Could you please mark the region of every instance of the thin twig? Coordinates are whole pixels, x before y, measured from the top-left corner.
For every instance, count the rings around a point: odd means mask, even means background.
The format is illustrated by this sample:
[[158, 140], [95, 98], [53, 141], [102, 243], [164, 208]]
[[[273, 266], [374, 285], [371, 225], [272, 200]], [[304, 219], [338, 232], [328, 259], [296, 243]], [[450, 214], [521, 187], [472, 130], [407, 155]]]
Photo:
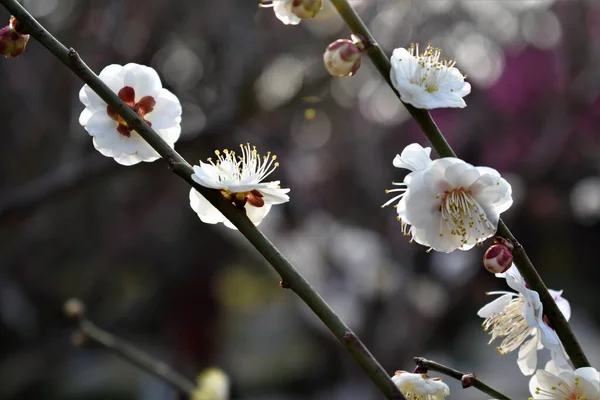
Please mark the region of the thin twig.
[[417, 366], [416, 373], [427, 373], [428, 370], [433, 370], [453, 378], [459, 380], [464, 388], [473, 387], [487, 394], [495, 399], [502, 400], [511, 400], [511, 398], [494, 389], [475, 377], [475, 374], [471, 373], [465, 373], [451, 368], [430, 360], [420, 357], [415, 357], [413, 360]]
[[194, 382], [176, 371], [165, 363], [151, 356], [133, 345], [98, 327], [86, 317], [86, 305], [77, 298], [71, 298], [65, 302], [63, 310], [67, 318], [75, 323], [78, 329], [73, 336], [73, 344], [78, 347], [84, 346], [88, 340], [96, 342], [113, 351], [131, 363], [167, 382], [176, 389], [184, 393], [191, 395], [196, 388]]
[[[206, 188], [192, 180], [193, 168], [174, 150], [106, 85], [98, 77], [83, 61], [74, 49], [68, 49], [52, 35], [15, 0], [0, 0], [1, 4], [15, 16], [25, 31], [37, 40], [70, 69], [109, 105], [168, 162], [172, 171], [183, 179], [199, 192], [227, 218], [252, 244], [266, 259], [295, 293], [310, 307], [336, 337], [344, 345], [381, 391], [389, 399], [405, 400], [405, 398], [379, 363], [346, 324], [341, 320], [324, 300], [272, 243], [252, 224], [243, 211], [232, 206], [218, 191]], [[354, 340], [347, 340], [350, 336]]]
[[[558, 307], [525, 251], [523, 247], [519, 245], [515, 238], [501, 219], [496, 234], [510, 240], [516, 245], [513, 255], [515, 264], [531, 289], [539, 293], [545, 314], [554, 328], [574, 366], [577, 368], [590, 366], [589, 362], [566, 319]], [[380, 73], [399, 98], [400, 96], [391, 83], [390, 76], [391, 65], [389, 59], [374, 39], [367, 27], [347, 0], [330, 0], [353, 33], [365, 39], [369, 45], [365, 50]], [[403, 103], [406, 108], [419, 125], [432, 146], [440, 157], [456, 157], [455, 153], [442, 134], [427, 110], [417, 109], [409, 104]]]
[[100, 328], [86, 318], [79, 322], [79, 327], [80, 331], [84, 336], [96, 342], [113, 351], [131, 363], [167, 382], [173, 387], [183, 393], [191, 395], [196, 388], [194, 382], [176, 371], [164, 362], [153, 357], [131, 344]]

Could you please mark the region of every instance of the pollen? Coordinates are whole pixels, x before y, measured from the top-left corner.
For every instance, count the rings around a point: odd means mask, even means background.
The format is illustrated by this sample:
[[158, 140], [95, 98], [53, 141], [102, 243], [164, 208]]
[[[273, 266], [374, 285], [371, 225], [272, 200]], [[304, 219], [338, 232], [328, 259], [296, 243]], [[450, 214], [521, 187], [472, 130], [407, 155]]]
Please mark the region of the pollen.
[[474, 239], [478, 242], [482, 241], [495, 231], [493, 224], [488, 220], [484, 210], [474, 198], [470, 190], [460, 187], [445, 192], [441, 198], [439, 209], [442, 222], [447, 228], [451, 235], [459, 236], [463, 245]]

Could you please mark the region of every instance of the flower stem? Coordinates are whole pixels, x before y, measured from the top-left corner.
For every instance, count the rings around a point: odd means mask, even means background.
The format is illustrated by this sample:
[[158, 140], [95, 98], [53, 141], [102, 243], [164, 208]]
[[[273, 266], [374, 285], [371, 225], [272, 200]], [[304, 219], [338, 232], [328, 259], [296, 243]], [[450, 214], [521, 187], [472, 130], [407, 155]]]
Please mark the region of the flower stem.
[[475, 377], [475, 375], [471, 373], [464, 373], [430, 360], [420, 357], [415, 357], [413, 360], [417, 366], [417, 373], [427, 373], [428, 370], [433, 370], [458, 380], [462, 382], [463, 388], [474, 387], [490, 396], [494, 399], [503, 400], [511, 400], [509, 397], [494, 389]]
[[248, 218], [244, 212], [232, 206], [218, 191], [206, 188], [192, 180], [193, 168], [172, 148], [107, 86], [98, 78], [73, 49], [68, 49], [52, 35], [15, 0], [0, 0], [0, 4], [16, 17], [19, 22], [21, 30], [28, 33], [43, 45], [57, 58], [70, 69], [109, 105], [145, 140], [155, 149], [168, 164], [170, 169], [197, 190], [235, 226], [268, 261], [281, 277], [283, 282], [305, 302], [352, 355], [384, 395], [389, 399], [406, 400], [394, 384], [388, 374], [348, 326], [341, 320], [324, 300], [294, 267]]
[[129, 343], [119, 338], [100, 328], [90, 321], [86, 319], [82, 319], [78, 325], [80, 331], [84, 336], [96, 342], [113, 351], [131, 363], [152, 374], [166, 382], [176, 389], [184, 393], [191, 395], [196, 388], [194, 382], [179, 373], [163, 362], [153, 357]]
[[[500, 219], [497, 234], [508, 239], [516, 244], [513, 255], [515, 264], [530, 288], [539, 293], [545, 313], [560, 339], [575, 368], [586, 367], [590, 365], [569, 324], [555, 302], [524, 249], [517, 241], [505, 224]], [[389, 59], [377, 43], [364, 23], [347, 0], [330, 0], [352, 32], [363, 40], [366, 52], [384, 79], [400, 100], [400, 96], [393, 86], [390, 79], [391, 64]], [[407, 110], [416, 121], [431, 144], [440, 157], [457, 157], [427, 110], [417, 109], [409, 104], [403, 103]]]

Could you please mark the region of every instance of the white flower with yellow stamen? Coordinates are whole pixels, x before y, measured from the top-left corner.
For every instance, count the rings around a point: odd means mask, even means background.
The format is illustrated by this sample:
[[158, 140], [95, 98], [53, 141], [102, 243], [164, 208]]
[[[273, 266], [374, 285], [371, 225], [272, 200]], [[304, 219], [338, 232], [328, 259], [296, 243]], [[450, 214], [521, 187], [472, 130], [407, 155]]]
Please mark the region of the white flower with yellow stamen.
[[[123, 66], [114, 64], [106, 67], [100, 72], [99, 77], [107, 86], [117, 94], [120, 99], [150, 125], [161, 138], [172, 148], [178, 139], [181, 131], [181, 118], [182, 108], [177, 96], [162, 87], [161, 81], [156, 71], [150, 67], [130, 63]], [[81, 101], [86, 107], [80, 115], [79, 122], [93, 138], [93, 145], [102, 155], [113, 158], [118, 163], [124, 165], [133, 165], [143, 161], [151, 162], [161, 157], [111, 106], [109, 106], [86, 84], [80, 91], [79, 95]]]
[[411, 144], [405, 148], [401, 155], [397, 155], [393, 163], [395, 167], [408, 169], [412, 172], [407, 175], [402, 183], [392, 183], [399, 188], [388, 190], [387, 193], [400, 193], [385, 203], [383, 207], [398, 201], [396, 208], [404, 234], [409, 235], [418, 243], [440, 252], [451, 252], [457, 249], [468, 250], [496, 233], [500, 213], [508, 209], [512, 203], [511, 186], [496, 170], [486, 167], [476, 167], [452, 156], [431, 161], [430, 156], [431, 148], [424, 148], [417, 144]]
[[[241, 207], [245, 208], [248, 217], [257, 226], [270, 210], [272, 205], [285, 203], [290, 200], [287, 194], [290, 190], [280, 188], [279, 181], [261, 182], [279, 166], [274, 155], [269, 152], [266, 156], [261, 157], [254, 146], [247, 145], [240, 145], [241, 155], [229, 150], [215, 151], [217, 158], [214, 162], [210, 157], [207, 164], [200, 161], [200, 165], [193, 167], [194, 173], [191, 178], [200, 185], [210, 188], [220, 190], [224, 197]], [[192, 189], [190, 193], [190, 204], [192, 208], [203, 222], [213, 224], [221, 222], [230, 228], [236, 229], [229, 221], [196, 190]]]
[[[543, 312], [543, 308], [538, 293], [527, 288], [526, 283], [514, 265], [503, 274], [496, 274], [497, 277], [505, 278], [508, 285], [518, 292], [496, 291], [487, 294], [502, 295], [479, 310], [478, 316], [485, 318], [483, 328], [491, 334], [490, 344], [497, 338], [503, 339], [497, 349], [500, 354], [506, 354], [519, 348], [517, 364], [524, 375], [530, 375], [535, 372], [537, 364], [537, 351], [546, 348], [550, 350], [555, 364], [562, 368], [568, 365], [567, 359], [557, 334], [548, 324]], [[569, 302], [561, 296], [562, 291], [549, 290], [555, 301], [565, 317], [568, 321], [571, 312]]]
[[391, 59], [391, 67], [390, 76], [392, 83], [399, 93], [403, 102], [408, 103], [418, 108], [425, 109], [430, 109], [448, 107], [457, 107], [461, 108], [467, 106], [463, 98], [471, 92], [470, 84], [465, 82], [465, 78], [455, 66], [455, 61], [441, 60], [441, 50], [434, 48], [430, 45], [426, 47], [425, 51], [420, 54], [418, 45], [412, 45], [407, 49], [401, 47], [394, 50]]
[[570, 370], [558, 370], [547, 366], [546, 370], [538, 370], [534, 376], [530, 380], [529, 387], [531, 395], [530, 400], [600, 400], [600, 375], [596, 369], [591, 367], [578, 368], [574, 371]]
[[406, 398], [412, 400], [444, 400], [449, 394], [449, 387], [438, 378], [430, 378], [424, 374], [415, 374], [403, 371], [397, 371], [391, 379]]

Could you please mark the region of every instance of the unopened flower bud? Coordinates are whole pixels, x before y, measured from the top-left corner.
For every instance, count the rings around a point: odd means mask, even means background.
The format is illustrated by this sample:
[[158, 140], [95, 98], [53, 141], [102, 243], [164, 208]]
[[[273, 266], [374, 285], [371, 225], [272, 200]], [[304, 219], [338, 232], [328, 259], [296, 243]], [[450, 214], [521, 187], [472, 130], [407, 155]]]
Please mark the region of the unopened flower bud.
[[361, 65], [361, 54], [360, 50], [354, 42], [348, 39], [339, 39], [328, 46], [323, 56], [325, 67], [331, 75], [340, 77], [345, 76], [350, 76], [354, 75]]
[[8, 25], [0, 29], [0, 54], [7, 58], [16, 57], [23, 53], [27, 44], [30, 35], [20, 33], [16, 30], [17, 20], [12, 16]]
[[495, 273], [503, 273], [511, 267], [513, 262], [513, 257], [511, 252], [509, 248], [503, 244], [494, 244], [488, 248], [484, 255], [483, 260], [484, 267], [490, 272]]
[[292, 7], [292, 13], [298, 17], [302, 19], [311, 19], [315, 17], [323, 7], [323, 0], [293, 0]]

